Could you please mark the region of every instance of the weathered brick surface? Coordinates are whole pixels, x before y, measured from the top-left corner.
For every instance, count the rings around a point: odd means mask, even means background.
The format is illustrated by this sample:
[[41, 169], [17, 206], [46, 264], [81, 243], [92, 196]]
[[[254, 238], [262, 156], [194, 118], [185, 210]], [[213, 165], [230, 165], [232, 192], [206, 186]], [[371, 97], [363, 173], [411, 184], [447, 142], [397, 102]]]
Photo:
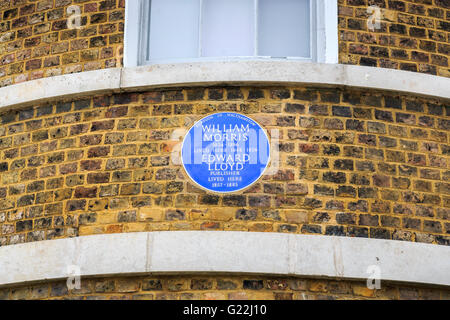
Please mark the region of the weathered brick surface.
[[[49, 1], [23, 0], [0, 0], [0, 87], [30, 80], [64, 74], [121, 66], [123, 53], [124, 8], [125, 0], [53, 0]], [[80, 13], [80, 28], [71, 28], [75, 11], [66, 11], [71, 6], [78, 6]]]
[[[123, 48], [124, 13], [125, 0], [57, 0], [47, 1], [25, 0], [0, 0], [0, 87], [35, 79], [91, 70], [122, 66]], [[385, 0], [369, 1], [339, 0], [338, 16], [339, 38], [339, 63], [390, 68], [427, 73], [446, 77], [450, 77], [450, 35], [449, 22], [450, 10], [447, 1], [439, 0], [418, 1], [414, 0], [391, 1]], [[367, 11], [369, 5], [378, 5], [381, 10], [381, 28], [373, 31], [368, 30], [367, 22], [370, 15]], [[68, 18], [73, 14], [67, 12], [68, 7], [74, 5], [79, 6], [81, 15], [81, 29], [69, 29]], [[242, 98], [238, 92], [230, 92], [225, 95], [222, 90], [208, 92], [208, 99], [219, 101], [224, 98], [235, 101]], [[204, 99], [203, 92], [193, 89], [186, 93], [189, 101]], [[291, 113], [303, 112], [303, 104], [293, 103], [285, 106], [286, 112]], [[165, 101], [180, 101], [179, 92], [175, 91], [166, 94]], [[174, 110], [174, 114], [182, 114], [190, 111], [188, 106], [179, 105]], [[145, 98], [145, 102], [160, 102], [161, 98], [150, 93]], [[289, 125], [292, 118], [288, 116], [278, 119], [280, 125]], [[336, 98], [332, 93], [327, 96], [324, 92], [322, 101], [333, 102]], [[301, 95], [314, 98], [313, 93], [293, 92], [298, 99]], [[253, 104], [246, 104], [239, 107], [248, 111], [258, 106]], [[282, 98], [286, 95], [285, 91], [274, 92], [273, 97]], [[258, 98], [261, 93], [257, 90], [250, 94], [250, 98]], [[111, 115], [119, 116], [122, 110], [110, 110]], [[347, 111], [336, 109], [336, 114], [342, 115]], [[338, 126], [341, 124], [330, 121], [329, 126]], [[265, 106], [268, 110], [278, 106]], [[317, 113], [322, 109], [318, 106]]]
[[81, 279], [80, 289], [68, 289], [65, 281], [35, 284], [27, 286], [0, 289], [0, 300], [21, 300], [25, 299], [38, 300], [237, 300], [352, 300], [450, 300], [450, 291], [446, 288], [438, 288], [416, 287], [381, 281], [381, 288], [374, 290], [368, 289], [365, 282], [353, 281], [296, 278], [290, 277], [267, 277], [255, 276], [249, 277], [221, 274], [214, 276], [200, 275], [137, 277], [119, 278]]
[[[403, 240], [449, 245], [450, 205], [449, 102], [373, 91], [343, 91], [339, 89], [298, 88], [247, 88], [229, 87], [167, 90], [94, 97], [81, 100], [50, 103], [0, 114], [0, 245], [104, 233], [168, 230], [233, 230], [263, 232], [283, 232]], [[251, 187], [239, 193], [224, 195], [210, 194], [194, 186], [180, 166], [173, 163], [171, 157], [179, 138], [170, 139], [172, 134], [178, 128], [188, 128], [207, 113], [230, 109], [245, 113], [263, 125], [267, 130], [280, 129], [280, 168], [272, 175], [267, 175]], [[419, 119], [426, 119], [426, 127]], [[169, 120], [177, 125], [168, 126]]]
[[[402, 0], [398, 1], [384, 0], [339, 0], [338, 14], [339, 38], [339, 63], [388, 68], [432, 74], [450, 78], [450, 26], [449, 22], [450, 8], [448, 1], [434, 0], [419, 1], [415, 0]], [[367, 21], [374, 13], [367, 10], [369, 6], [378, 6], [381, 12], [379, 29], [369, 30]]]

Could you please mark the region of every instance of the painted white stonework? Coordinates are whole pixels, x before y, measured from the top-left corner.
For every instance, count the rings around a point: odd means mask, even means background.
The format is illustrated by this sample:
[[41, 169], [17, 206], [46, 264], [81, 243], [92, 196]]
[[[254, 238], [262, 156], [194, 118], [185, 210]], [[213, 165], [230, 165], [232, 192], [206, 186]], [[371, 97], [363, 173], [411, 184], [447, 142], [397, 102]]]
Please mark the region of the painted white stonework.
[[160, 64], [140, 67], [107, 69], [65, 75], [35, 80], [0, 88], [0, 108], [29, 105], [37, 103], [71, 97], [78, 98], [82, 96], [114, 92], [141, 90], [179, 86], [193, 86], [222, 84], [235, 85], [303, 85], [368, 88], [450, 99], [450, 78], [441, 77], [412, 72], [379, 68], [334, 64], [309, 63], [296, 61], [231, 60], [225, 61], [166, 64]]
[[39, 79], [0, 88], [0, 107], [6, 107], [25, 104], [43, 102], [52, 100], [56, 98], [74, 97], [78, 98], [83, 96], [110, 91], [119, 91], [121, 71], [118, 67], [117, 69], [112, 69], [98, 70]]
[[80, 267], [82, 277], [93, 276], [181, 273], [202, 273], [221, 272], [229, 274], [242, 273], [295, 276], [328, 277], [342, 279], [368, 279], [367, 268], [372, 265], [380, 267], [382, 280], [450, 286], [450, 247], [437, 245], [389, 240], [293, 234], [220, 231], [170, 231], [159, 232], [126, 233], [90, 236], [37, 242], [0, 247], [0, 286], [8, 286], [35, 281], [65, 279], [68, 275], [67, 265], [76, 265]]

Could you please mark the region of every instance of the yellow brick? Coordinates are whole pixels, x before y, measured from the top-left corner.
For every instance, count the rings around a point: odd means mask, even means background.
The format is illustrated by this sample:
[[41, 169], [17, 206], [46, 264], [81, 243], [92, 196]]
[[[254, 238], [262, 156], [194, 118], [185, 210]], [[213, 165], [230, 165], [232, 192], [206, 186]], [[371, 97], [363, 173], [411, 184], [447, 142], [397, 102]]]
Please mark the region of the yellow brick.
[[254, 223], [249, 225], [249, 231], [256, 232], [269, 232], [273, 231], [273, 224], [271, 223]]
[[103, 226], [80, 226], [79, 229], [79, 236], [87, 235], [100, 234], [105, 233], [105, 227]]
[[166, 286], [169, 291], [183, 291], [189, 289], [189, 281], [186, 279], [170, 279], [166, 281]]
[[[210, 213], [210, 209], [192, 209], [194, 210], [190, 210], [189, 214], [192, 220], [201, 220], [210, 219], [211, 215]], [[217, 220], [219, 219], [215, 219], [213, 220]]]
[[151, 208], [140, 208], [138, 214], [138, 220], [141, 221], [163, 221], [164, 219], [164, 213], [163, 209]]
[[190, 222], [179, 222], [171, 224], [170, 230], [196, 230], [200, 229], [200, 223]]
[[228, 300], [249, 300], [249, 296], [247, 292], [242, 292], [243, 291], [239, 292], [233, 292], [228, 294]]
[[96, 212], [100, 211], [107, 210], [108, 202], [108, 200], [102, 199], [103, 200], [99, 200], [95, 199], [97, 200], [90, 200], [88, 204], [88, 207], [90, 211], [96, 211]]
[[218, 292], [210, 292], [203, 294], [203, 298], [205, 300], [227, 300], [226, 294]]
[[227, 231], [248, 231], [248, 224], [239, 222], [230, 222], [232, 223], [228, 223], [224, 224], [224, 230]]
[[282, 213], [284, 213], [285, 219], [288, 223], [299, 223], [297, 224], [307, 223], [308, 221], [308, 212], [304, 211], [292, 210], [286, 210]]
[[366, 297], [373, 297], [374, 295], [375, 290], [367, 288], [366, 286], [360, 285], [356, 285], [354, 286], [353, 287], [353, 293], [356, 295]]
[[170, 228], [170, 223], [147, 223], [146, 226], [146, 231], [168, 231]]
[[97, 214], [97, 224], [109, 224], [117, 222], [117, 213], [99, 213], [101, 214]]
[[119, 225], [115, 224], [114, 225], [110, 225], [106, 226], [106, 233], [120, 233], [124, 231], [123, 225]]
[[135, 278], [132, 278], [128, 279], [121, 279], [116, 281], [116, 287], [118, 292], [134, 292], [138, 291], [139, 287], [139, 283]]
[[124, 232], [142, 232], [146, 231], [146, 225], [141, 223], [125, 223], [123, 227]]
[[317, 292], [327, 292], [327, 283], [324, 281], [311, 281], [310, 284], [310, 291]]
[[450, 69], [448, 68], [438, 68], [438, 75], [444, 77], [449, 77], [450, 79]]
[[235, 216], [236, 210], [235, 208], [223, 207], [225, 208], [210, 208], [208, 211], [209, 215], [212, 220], [224, 221], [228, 221], [232, 220]]
[[381, 11], [381, 16], [382, 20], [393, 22], [397, 21], [397, 12], [393, 10], [383, 9]]

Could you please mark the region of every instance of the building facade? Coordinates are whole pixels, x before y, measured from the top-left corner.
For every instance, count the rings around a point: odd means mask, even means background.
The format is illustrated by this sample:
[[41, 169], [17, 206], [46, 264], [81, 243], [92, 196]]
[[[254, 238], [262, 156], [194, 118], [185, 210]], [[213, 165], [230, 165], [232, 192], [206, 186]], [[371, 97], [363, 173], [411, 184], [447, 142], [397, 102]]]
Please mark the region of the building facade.
[[[272, 0], [229, 2], [214, 0], [192, 1], [180, 11], [180, 1], [96, 0], [0, 0], [0, 299], [450, 299], [450, 135], [450, 2], [446, 0], [362, 0], [282, 1], [287, 7], [277, 7]], [[246, 115], [261, 125], [271, 138], [271, 164], [259, 180], [242, 191], [222, 195], [199, 188], [186, 173], [180, 159], [181, 141], [196, 121], [217, 112], [233, 112]], [[305, 14], [302, 19], [275, 20], [280, 29], [272, 36], [269, 15], [278, 10], [282, 18], [288, 12]]]

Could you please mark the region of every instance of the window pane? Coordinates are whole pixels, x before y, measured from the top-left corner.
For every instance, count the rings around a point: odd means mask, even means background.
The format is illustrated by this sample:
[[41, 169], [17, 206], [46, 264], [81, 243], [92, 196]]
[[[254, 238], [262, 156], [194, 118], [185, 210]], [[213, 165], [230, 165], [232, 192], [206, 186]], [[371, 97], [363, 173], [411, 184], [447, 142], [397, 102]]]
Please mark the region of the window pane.
[[151, 60], [198, 57], [198, 44], [200, 0], [151, 0], [150, 28], [149, 53], [147, 59]]
[[309, 0], [260, 0], [258, 10], [258, 55], [277, 57], [310, 57], [310, 13]]
[[208, 57], [215, 56], [254, 56], [254, 0], [203, 0], [202, 30], [202, 56]]

